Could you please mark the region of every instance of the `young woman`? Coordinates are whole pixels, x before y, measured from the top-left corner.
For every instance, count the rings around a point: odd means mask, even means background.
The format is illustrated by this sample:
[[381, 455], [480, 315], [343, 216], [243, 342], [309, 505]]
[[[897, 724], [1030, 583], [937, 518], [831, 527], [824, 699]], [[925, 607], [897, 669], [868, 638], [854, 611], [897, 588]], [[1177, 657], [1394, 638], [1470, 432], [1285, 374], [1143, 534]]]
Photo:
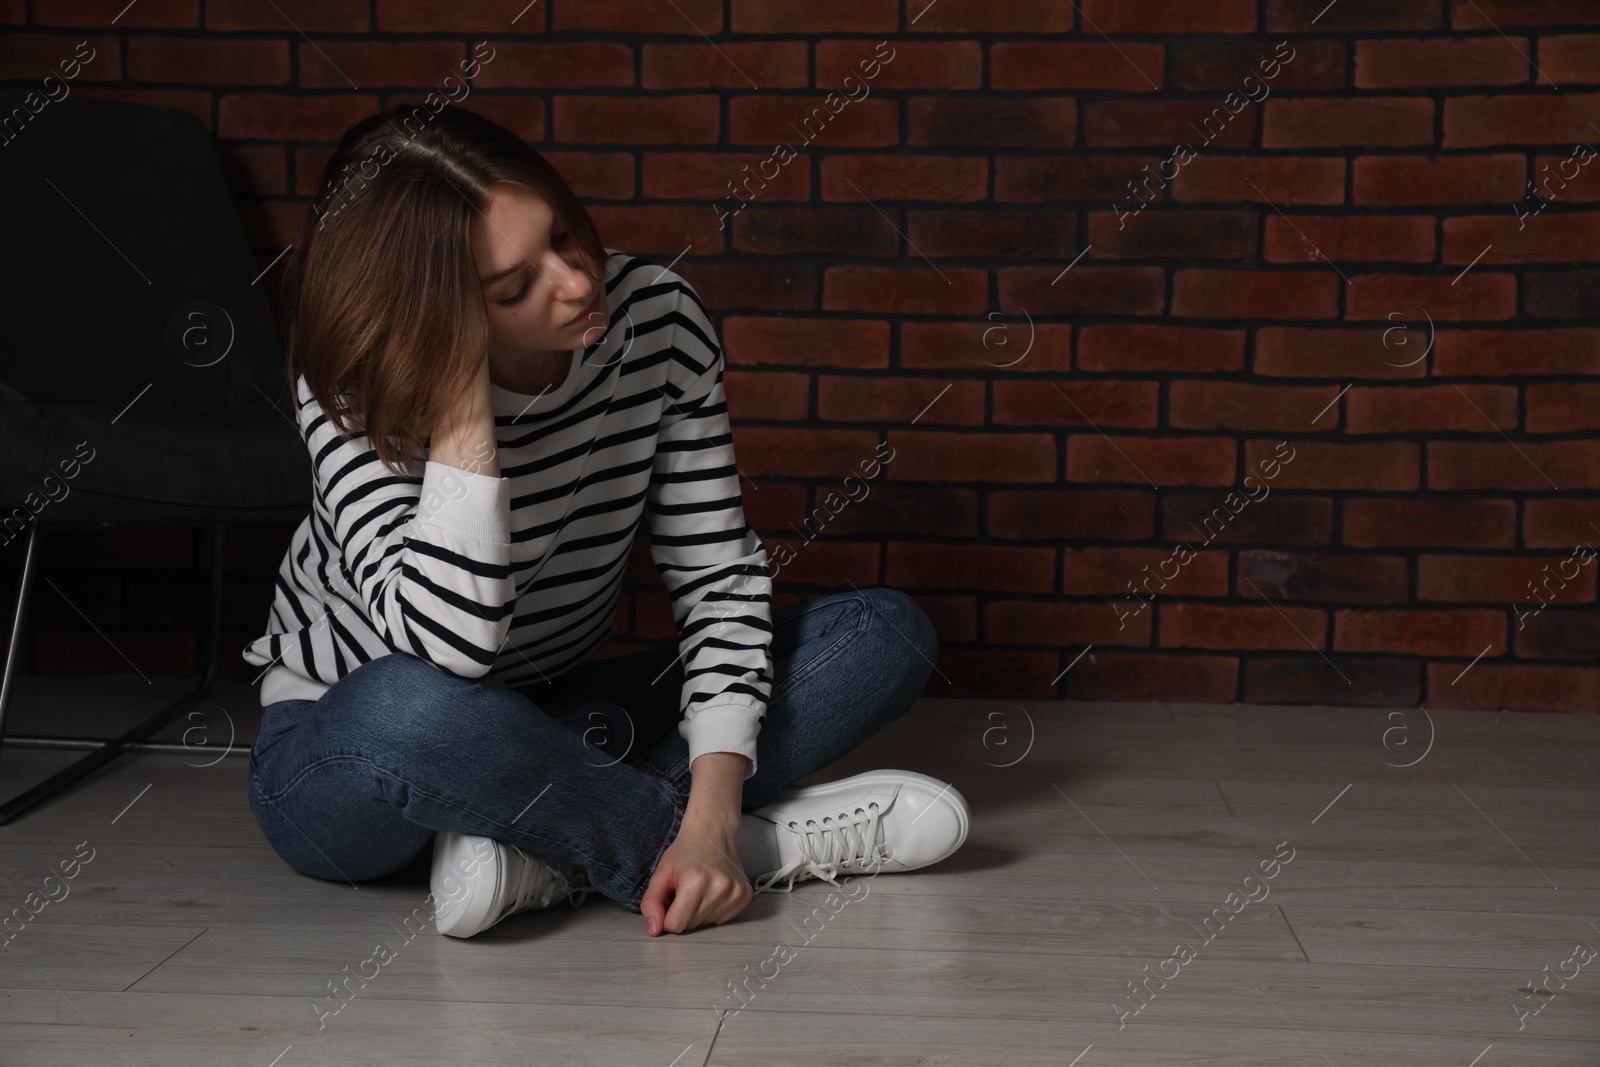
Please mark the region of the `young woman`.
[[[760, 891], [848, 871], [909, 871], [949, 857], [966, 839], [969, 809], [954, 787], [925, 775], [885, 769], [806, 788], [790, 784], [836, 760], [915, 704], [938, 654], [936, 631], [909, 596], [883, 587], [829, 596], [773, 612], [766, 550], [745, 520], [723, 389], [723, 353], [696, 291], [672, 269], [603, 246], [589, 214], [548, 162], [508, 129], [452, 105], [398, 109], [359, 121], [340, 141], [300, 240], [289, 305], [289, 376], [312, 466], [315, 502], [284, 557], [266, 634], [246, 647], [245, 660], [263, 667], [263, 721], [251, 755], [250, 802], [267, 841], [286, 862], [308, 875], [354, 882], [402, 870], [433, 848], [431, 899], [441, 933], [469, 937], [514, 912], [596, 892], [644, 915], [650, 936], [728, 922]], [[621, 581], [642, 520], [681, 635], [676, 647], [592, 660], [612, 634]]]

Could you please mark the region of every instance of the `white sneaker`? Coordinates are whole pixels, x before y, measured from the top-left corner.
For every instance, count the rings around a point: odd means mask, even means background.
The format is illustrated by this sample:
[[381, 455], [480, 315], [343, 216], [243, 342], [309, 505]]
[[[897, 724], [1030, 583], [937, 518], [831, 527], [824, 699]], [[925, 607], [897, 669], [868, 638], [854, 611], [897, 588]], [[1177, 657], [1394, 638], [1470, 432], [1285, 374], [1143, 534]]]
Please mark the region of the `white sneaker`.
[[559, 899], [567, 899], [574, 907], [582, 904], [593, 889], [578, 866], [532, 855], [512, 845], [482, 836], [440, 831], [436, 833], [431, 873], [431, 885], [436, 925], [441, 934], [461, 938], [470, 937], [489, 928], [514, 912], [547, 907]]
[[754, 879], [754, 891], [791, 891], [795, 881], [821, 877], [836, 886], [838, 872], [903, 872], [932, 865], [952, 855], [963, 843], [970, 827], [970, 810], [964, 798], [952, 785], [913, 771], [883, 770], [864, 773], [829, 783], [785, 788], [768, 805], [747, 813], [776, 823], [781, 866]]

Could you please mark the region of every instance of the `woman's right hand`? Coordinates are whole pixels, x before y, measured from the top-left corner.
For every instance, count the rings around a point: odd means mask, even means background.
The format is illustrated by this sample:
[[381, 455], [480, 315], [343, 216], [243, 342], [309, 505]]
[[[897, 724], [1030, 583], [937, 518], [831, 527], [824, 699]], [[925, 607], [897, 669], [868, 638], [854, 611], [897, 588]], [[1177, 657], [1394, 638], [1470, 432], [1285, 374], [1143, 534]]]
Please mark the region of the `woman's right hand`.
[[434, 429], [430, 444], [429, 459], [475, 473], [500, 478], [488, 362], [486, 355], [480, 362], [473, 382], [454, 407]]

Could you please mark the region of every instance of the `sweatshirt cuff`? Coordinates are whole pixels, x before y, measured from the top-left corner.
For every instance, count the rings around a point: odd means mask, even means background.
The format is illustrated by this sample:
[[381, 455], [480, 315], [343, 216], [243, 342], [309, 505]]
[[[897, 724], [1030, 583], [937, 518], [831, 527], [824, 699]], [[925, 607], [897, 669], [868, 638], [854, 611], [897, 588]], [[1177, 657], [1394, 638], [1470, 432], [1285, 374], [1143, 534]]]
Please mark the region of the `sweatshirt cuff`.
[[748, 703], [726, 703], [699, 708], [692, 718], [679, 722], [679, 734], [688, 742], [691, 773], [694, 760], [702, 753], [724, 751], [733, 752], [746, 756], [751, 763], [745, 779], [752, 777], [757, 769], [756, 743], [763, 709]]
[[509, 479], [475, 473], [447, 464], [429, 460], [425, 466], [415, 521], [489, 543], [510, 544]]

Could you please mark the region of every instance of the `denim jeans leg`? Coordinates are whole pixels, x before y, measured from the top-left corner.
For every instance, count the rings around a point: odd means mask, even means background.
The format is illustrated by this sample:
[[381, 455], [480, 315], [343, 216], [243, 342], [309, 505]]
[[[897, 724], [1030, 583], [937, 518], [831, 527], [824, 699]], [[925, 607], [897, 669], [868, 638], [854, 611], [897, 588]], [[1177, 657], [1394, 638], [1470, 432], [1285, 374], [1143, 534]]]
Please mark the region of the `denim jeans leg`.
[[[686, 804], [689, 786], [687, 746], [679, 734], [683, 680], [680, 649], [674, 644], [583, 663], [549, 682], [524, 683], [516, 688], [558, 722], [600, 749], [608, 761], [624, 761], [663, 782]], [[681, 748], [678, 759], [644, 760], [644, 754], [675, 739]]]
[[488, 836], [542, 856], [580, 865], [600, 893], [636, 911], [659, 858], [676, 834], [683, 814], [681, 799], [660, 780], [624, 762], [615, 762], [528, 699], [493, 679], [463, 679], [407, 654], [391, 654], [363, 664], [342, 678], [316, 701], [284, 701], [269, 708], [250, 759], [250, 802], [269, 844], [294, 868], [318, 877], [354, 881], [387, 875], [415, 861], [439, 829]]
[[[920, 697], [937, 659], [940, 644], [933, 624], [910, 596], [892, 588], [877, 587], [830, 595], [773, 611], [773, 684], [757, 745], [757, 772], [744, 783], [742, 806], [746, 811], [767, 804], [786, 786], [836, 761], [910, 709]], [[643, 754], [638, 766], [689, 786], [688, 744], [673, 728]], [[660, 681], [675, 696], [683, 683], [681, 662]]]

